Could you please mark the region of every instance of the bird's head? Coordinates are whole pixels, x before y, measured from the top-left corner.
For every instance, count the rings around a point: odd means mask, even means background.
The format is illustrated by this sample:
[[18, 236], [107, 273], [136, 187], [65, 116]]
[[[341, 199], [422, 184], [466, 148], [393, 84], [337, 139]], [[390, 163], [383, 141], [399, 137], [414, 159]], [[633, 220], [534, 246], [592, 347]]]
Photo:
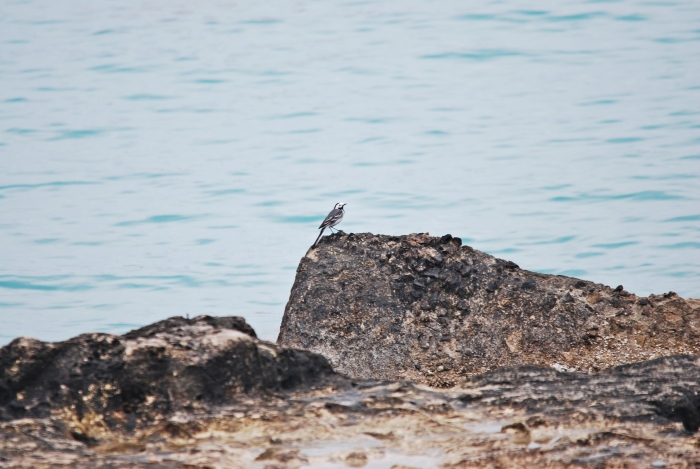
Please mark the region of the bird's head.
[[343, 203], [337, 203], [334, 208], [335, 209], [343, 209], [343, 207], [347, 204]]

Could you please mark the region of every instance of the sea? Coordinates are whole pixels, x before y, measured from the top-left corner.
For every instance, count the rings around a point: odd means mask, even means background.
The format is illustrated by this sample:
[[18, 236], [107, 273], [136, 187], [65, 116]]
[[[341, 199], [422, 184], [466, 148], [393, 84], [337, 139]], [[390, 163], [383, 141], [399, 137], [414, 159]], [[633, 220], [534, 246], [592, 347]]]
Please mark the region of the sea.
[[171, 316], [236, 315], [245, 317], [263, 339], [275, 340], [299, 262], [318, 234], [317, 226], [338, 201], [346, 203], [344, 232], [453, 234], [474, 248], [514, 262], [524, 269], [587, 279], [643, 295], [673, 291], [685, 297], [700, 297], [700, 3], [696, 0], [650, 1], [501, 1], [192, 0], [3, 0], [0, 4], [0, 346], [21, 335], [54, 342], [87, 332], [121, 333]]

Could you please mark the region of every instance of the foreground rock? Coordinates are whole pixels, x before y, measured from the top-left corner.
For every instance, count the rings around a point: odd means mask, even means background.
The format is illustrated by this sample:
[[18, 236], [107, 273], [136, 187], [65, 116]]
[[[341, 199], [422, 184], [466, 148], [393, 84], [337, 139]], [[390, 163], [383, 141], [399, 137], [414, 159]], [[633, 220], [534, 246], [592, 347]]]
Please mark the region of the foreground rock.
[[20, 338], [0, 350], [0, 468], [143, 468], [158, 469], [251, 468], [296, 468], [309, 465], [326, 467], [465, 468], [560, 467], [697, 467], [700, 463], [700, 441], [695, 433], [700, 423], [700, 356], [675, 356], [619, 367], [591, 375], [530, 366], [499, 369], [474, 378], [453, 389], [441, 391], [404, 382], [352, 381], [334, 373], [320, 355], [286, 349], [255, 339], [253, 330], [240, 318], [199, 317], [192, 320], [172, 318], [122, 336], [89, 333], [56, 345]]
[[315, 351], [328, 358], [335, 370], [356, 378], [407, 379], [436, 386], [452, 386], [463, 381], [465, 377], [502, 367], [528, 364], [552, 367], [562, 370], [592, 372], [623, 364], [671, 355], [700, 353], [700, 301], [681, 298], [674, 293], [640, 298], [624, 290], [574, 278], [529, 272], [512, 263], [475, 250], [449, 235], [439, 238], [422, 234], [397, 237], [367, 234], [336, 234], [323, 239], [316, 249], [310, 249], [301, 261], [285, 312], [278, 340], [279, 345]]
[[190, 320], [179, 317], [165, 320], [121, 336], [95, 333], [81, 335], [65, 342], [47, 343], [27, 338], [18, 338], [0, 350], [0, 420], [55, 417], [64, 422], [74, 438], [90, 443], [97, 441], [114, 431], [131, 431], [156, 424], [177, 411], [192, 411], [205, 406], [232, 402], [271, 393], [302, 389], [343, 381], [333, 371], [323, 357], [309, 352], [281, 348], [257, 339], [253, 330], [242, 318], [201, 316]]

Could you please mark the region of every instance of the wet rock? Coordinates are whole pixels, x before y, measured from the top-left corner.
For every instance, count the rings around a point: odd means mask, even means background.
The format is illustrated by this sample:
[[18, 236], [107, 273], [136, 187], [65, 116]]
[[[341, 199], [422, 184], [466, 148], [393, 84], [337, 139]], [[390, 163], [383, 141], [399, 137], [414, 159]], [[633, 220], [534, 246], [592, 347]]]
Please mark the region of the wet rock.
[[[521, 269], [514, 263], [477, 251], [451, 236], [431, 237], [426, 234], [389, 236], [365, 234], [335, 234], [325, 238], [301, 260], [285, 312], [278, 340], [279, 345], [315, 351], [328, 358], [335, 370], [355, 378], [408, 379], [436, 386], [452, 386], [475, 374], [502, 367], [530, 364], [550, 367], [557, 364], [582, 372], [592, 372], [627, 363], [671, 355], [700, 353], [700, 300], [684, 299], [673, 293], [640, 298], [623, 290], [570, 277], [540, 274]], [[436, 372], [440, 365], [446, 371]]]
[[0, 420], [57, 417], [70, 423], [69, 428], [76, 438], [91, 441], [103, 433], [121, 429], [128, 430], [162, 420], [175, 412], [192, 410], [272, 393], [303, 389], [340, 380], [323, 357], [306, 351], [287, 349], [257, 339], [253, 330], [242, 318], [200, 316], [193, 319], [171, 318], [121, 336], [95, 333], [81, 335], [65, 342], [47, 343], [28, 338], [17, 338], [0, 350]]

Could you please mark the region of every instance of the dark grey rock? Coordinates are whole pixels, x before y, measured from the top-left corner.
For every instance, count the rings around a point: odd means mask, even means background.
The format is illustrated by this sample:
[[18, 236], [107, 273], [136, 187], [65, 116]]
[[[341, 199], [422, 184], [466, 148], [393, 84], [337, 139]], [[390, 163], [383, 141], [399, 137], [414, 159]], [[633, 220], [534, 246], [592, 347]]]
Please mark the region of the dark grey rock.
[[649, 421], [663, 424], [672, 421], [681, 421], [686, 431], [695, 432], [700, 428], [700, 356], [671, 356], [648, 361], [620, 366], [595, 374], [560, 372], [550, 368], [527, 366], [502, 368], [476, 376], [462, 386], [467, 392], [460, 396], [459, 400], [466, 404], [477, 405], [482, 404], [525, 409], [528, 414], [536, 414], [554, 423], [562, 421], [574, 413], [592, 420], [599, 417], [624, 421]]
[[31, 338], [17, 338], [0, 350], [0, 420], [34, 417], [48, 417], [59, 412], [79, 421], [90, 415], [103, 415], [109, 427], [130, 429], [146, 422], [156, 421], [176, 411], [234, 402], [242, 398], [309, 388], [341, 381], [323, 357], [306, 351], [282, 348], [257, 339], [252, 328], [241, 317], [218, 317], [201, 316], [191, 319], [171, 318], [131, 332], [122, 336], [96, 333], [84, 334], [64, 342], [46, 343]]
[[540, 274], [520, 269], [515, 263], [497, 258], [463, 245], [460, 240], [449, 235], [438, 238], [423, 234], [387, 236], [364, 233], [327, 236], [301, 260], [283, 319], [278, 340], [279, 345], [315, 351], [328, 358], [335, 370], [355, 378], [408, 379], [436, 386], [452, 386], [473, 375], [504, 366], [526, 365], [557, 366], [578, 371], [593, 372], [622, 364], [670, 355], [700, 353], [700, 301], [680, 298], [675, 293], [639, 298], [623, 290], [570, 277]]

